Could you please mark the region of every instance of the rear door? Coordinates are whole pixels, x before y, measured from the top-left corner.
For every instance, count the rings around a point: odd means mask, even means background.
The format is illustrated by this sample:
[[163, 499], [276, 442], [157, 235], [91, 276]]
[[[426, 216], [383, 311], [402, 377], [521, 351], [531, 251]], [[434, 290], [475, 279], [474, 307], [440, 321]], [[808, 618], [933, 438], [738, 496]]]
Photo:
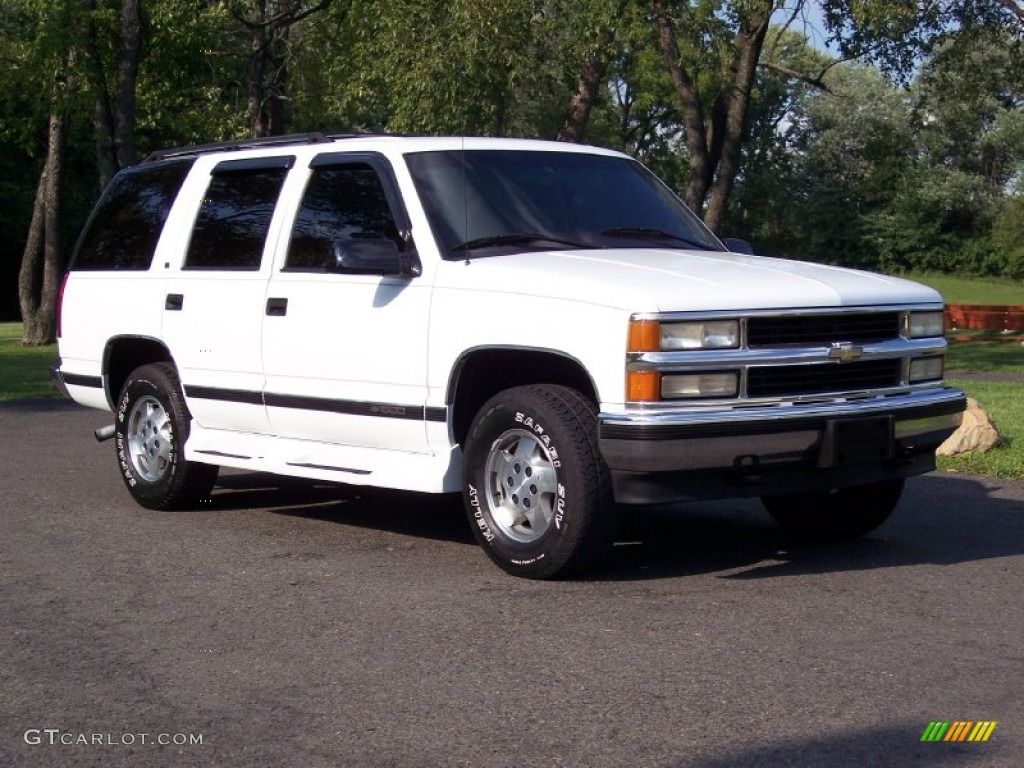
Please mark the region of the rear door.
[[167, 280], [162, 334], [173, 353], [192, 415], [203, 427], [265, 433], [270, 429], [263, 401], [262, 326], [266, 288], [271, 267], [273, 234], [281, 227], [276, 203], [290, 167], [295, 163], [292, 155], [221, 161], [210, 167], [209, 177], [188, 180], [206, 191], [194, 190], [195, 208], [192, 228], [182, 265]]

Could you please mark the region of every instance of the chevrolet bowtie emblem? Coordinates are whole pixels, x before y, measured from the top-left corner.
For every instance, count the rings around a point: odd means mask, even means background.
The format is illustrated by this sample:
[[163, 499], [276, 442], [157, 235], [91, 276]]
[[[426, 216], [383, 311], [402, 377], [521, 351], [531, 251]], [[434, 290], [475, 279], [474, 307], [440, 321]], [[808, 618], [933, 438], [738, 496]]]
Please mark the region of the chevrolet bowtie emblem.
[[860, 358], [863, 353], [863, 348], [855, 345], [849, 342], [833, 342], [828, 352], [828, 359], [841, 363], [845, 363], [854, 361]]

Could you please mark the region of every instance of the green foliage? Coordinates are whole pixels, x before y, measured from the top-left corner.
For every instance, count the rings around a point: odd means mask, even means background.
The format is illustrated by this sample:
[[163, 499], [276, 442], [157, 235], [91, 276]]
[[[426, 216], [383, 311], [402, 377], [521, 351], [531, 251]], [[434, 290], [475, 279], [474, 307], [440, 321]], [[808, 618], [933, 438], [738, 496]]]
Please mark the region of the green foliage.
[[[901, 182], [913, 152], [913, 137], [909, 122], [911, 105], [906, 94], [891, 87], [873, 68], [849, 66], [832, 69], [826, 81], [831, 91], [809, 90], [777, 120], [777, 134], [770, 133], [763, 139], [775, 145], [766, 151], [768, 160], [750, 165], [738, 188], [733, 207], [744, 205], [749, 209], [733, 217], [743, 222], [739, 229], [765, 251], [860, 266], [880, 267], [876, 249], [867, 245], [869, 217], [885, 211], [901, 191]], [[759, 151], [755, 143], [749, 144], [748, 155]]]
[[[587, 40], [586, 27], [571, 5], [554, 2], [539, 4], [530, 0], [486, 0], [439, 3], [429, 0], [411, 0], [398, 4], [383, 4], [357, 0], [344, 13], [334, 12], [310, 34], [316, 39], [298, 65], [304, 82], [313, 87], [296, 97], [300, 108], [315, 123], [339, 123], [348, 128], [383, 130], [399, 133], [553, 136], [565, 111], [581, 60], [579, 40]], [[310, 104], [314, 93], [320, 105]]]
[[[745, 148], [726, 230], [750, 238], [761, 251], [890, 269], [946, 269], [978, 274], [1024, 275], [1019, 199], [1024, 190], [1024, 54], [1020, 37], [1000, 32], [1012, 20], [997, 0], [921, 4], [881, 0], [820, 0], [828, 33], [845, 53], [863, 53], [883, 70], [915, 81], [902, 91], [868, 66], [836, 66], [797, 31], [772, 30], [768, 35], [750, 109]], [[586, 57], [597, 54], [607, 74], [590, 116], [584, 140], [625, 150], [645, 162], [677, 191], [685, 188], [690, 168], [679, 100], [663, 59], [649, 1], [629, 0], [405, 0], [399, 3], [335, 0], [328, 8], [290, 27], [275, 65], [283, 68], [291, 130], [357, 130], [553, 137], [564, 119]], [[13, 308], [13, 286], [46, 142], [46, 117], [55, 102], [72, 115], [62, 230], [70, 245], [98, 193], [93, 94], [87, 63], [97, 60], [109, 91], [116, 79], [121, 7], [120, 0], [4, 0], [0, 5], [0, 52], [5, 68], [0, 97], [0, 312]], [[255, 0], [162, 0], [143, 3], [143, 58], [138, 78], [135, 131], [140, 155], [159, 147], [240, 137], [247, 133], [247, 67], [254, 38], [238, 17], [251, 11]], [[677, 33], [681, 62], [693, 76], [707, 117], [734, 61], [740, 19], [764, 7], [766, 0], [665, 0]], [[808, 83], [824, 73], [830, 93]]]
[[[765, 252], [788, 254], [888, 271], [935, 270], [975, 275], [1024, 276], [1024, 265], [1014, 207], [1006, 198], [1024, 176], [1024, 59], [1018, 39], [968, 28], [945, 39], [908, 89], [896, 88], [875, 69], [841, 64], [831, 69], [824, 81], [829, 90], [802, 90], [771, 72], [761, 74], [743, 172], [733, 203], [731, 232], [742, 232]], [[799, 56], [796, 40], [782, 55]]]
[[1024, 191], [1004, 201], [992, 231], [991, 239], [995, 252], [1000, 255], [999, 273], [1011, 277], [1024, 280]]
[[200, 143], [244, 137], [248, 128], [246, 117], [245, 64], [248, 40], [228, 13], [224, 3], [160, 2], [146, 4], [148, 36], [139, 78], [136, 128], [140, 147], [145, 151], [173, 145]]

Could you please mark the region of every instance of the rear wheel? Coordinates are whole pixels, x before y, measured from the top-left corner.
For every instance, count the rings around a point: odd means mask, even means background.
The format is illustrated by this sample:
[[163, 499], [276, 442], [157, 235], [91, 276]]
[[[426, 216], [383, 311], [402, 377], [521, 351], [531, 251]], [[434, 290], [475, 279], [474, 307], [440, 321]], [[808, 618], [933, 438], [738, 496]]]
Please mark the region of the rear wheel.
[[173, 509], [191, 506], [209, 495], [217, 476], [218, 468], [212, 465], [186, 461], [184, 457], [184, 444], [189, 432], [191, 417], [183, 398], [175, 369], [165, 362], [140, 367], [130, 374], [121, 391], [115, 424], [115, 445], [122, 479], [131, 494], [140, 505], [152, 509]]
[[863, 535], [877, 528], [887, 519], [898, 504], [904, 485], [903, 478], [828, 491], [768, 496], [762, 497], [762, 502], [770, 514], [783, 529], [804, 537], [815, 539], [845, 539]]
[[592, 563], [609, 548], [614, 538], [615, 514], [609, 473], [598, 450], [595, 408], [577, 392], [561, 386], [533, 385], [506, 390], [485, 403], [472, 423], [465, 445], [464, 501], [475, 537], [495, 563], [513, 575], [537, 579], [551, 578], [578, 572]]

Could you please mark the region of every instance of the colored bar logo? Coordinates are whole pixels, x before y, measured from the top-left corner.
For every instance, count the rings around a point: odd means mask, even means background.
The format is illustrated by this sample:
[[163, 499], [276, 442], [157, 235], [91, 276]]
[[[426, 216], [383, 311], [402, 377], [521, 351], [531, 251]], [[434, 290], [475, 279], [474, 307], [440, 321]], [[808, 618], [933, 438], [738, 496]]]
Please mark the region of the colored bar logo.
[[961, 742], [965, 741], [976, 742], [988, 741], [998, 721], [933, 721], [928, 724], [921, 737], [920, 741], [925, 742]]

